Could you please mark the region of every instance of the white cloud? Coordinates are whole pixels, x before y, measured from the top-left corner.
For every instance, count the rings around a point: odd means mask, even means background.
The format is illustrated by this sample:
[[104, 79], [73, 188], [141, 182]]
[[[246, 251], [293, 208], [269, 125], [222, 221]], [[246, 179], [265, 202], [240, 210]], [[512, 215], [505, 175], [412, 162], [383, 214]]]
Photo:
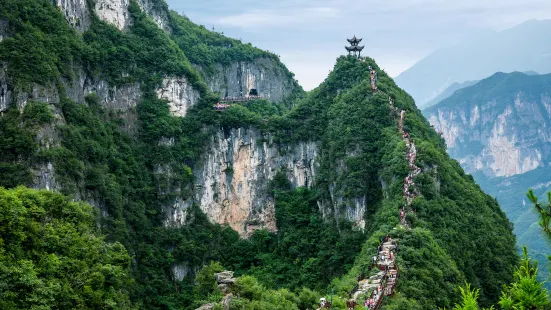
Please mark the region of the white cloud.
[[359, 0], [186, 0], [168, 0], [169, 5], [182, 7], [191, 19], [223, 31], [227, 34], [281, 55], [283, 61], [296, 75], [301, 84], [307, 89], [317, 86], [326, 76], [338, 56], [345, 53], [346, 37], [356, 35], [363, 38], [364, 54], [374, 58], [390, 75], [395, 76], [415, 62], [438, 48], [495, 30], [509, 28], [530, 19], [551, 19], [551, 0]]
[[293, 27], [303, 24], [320, 22], [324, 20], [331, 19], [337, 17], [339, 12], [337, 8], [323, 7], [309, 7], [311, 8], [275, 10], [254, 10], [239, 14], [219, 17], [210, 20], [222, 26], [237, 27], [249, 30], [267, 27]]

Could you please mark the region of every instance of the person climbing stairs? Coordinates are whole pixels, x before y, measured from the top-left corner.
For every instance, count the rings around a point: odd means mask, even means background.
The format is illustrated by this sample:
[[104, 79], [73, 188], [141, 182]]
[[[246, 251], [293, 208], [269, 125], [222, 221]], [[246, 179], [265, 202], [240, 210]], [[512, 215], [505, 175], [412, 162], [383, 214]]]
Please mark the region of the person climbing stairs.
[[[388, 234], [381, 242], [377, 249], [377, 255], [372, 258], [372, 267], [375, 267], [380, 271], [367, 279], [359, 279], [358, 285], [354, 288], [350, 294], [352, 301], [356, 302], [360, 296], [366, 296], [365, 301], [365, 305], [371, 310], [377, 310], [381, 307], [384, 296], [393, 296], [399, 276], [399, 269], [396, 263], [396, 259], [398, 251], [398, 240], [393, 240]], [[404, 126], [406, 114], [406, 110], [399, 110], [395, 105], [395, 100], [389, 95], [389, 103], [393, 116], [398, 117], [398, 131], [405, 143], [406, 147], [405, 157], [408, 163], [409, 171], [403, 182], [404, 189], [403, 196], [406, 202], [404, 206], [401, 206], [399, 211], [400, 225], [407, 229], [411, 229], [406, 217], [408, 213], [414, 212], [412, 206], [413, 200], [420, 194], [414, 182], [415, 177], [422, 173], [421, 168], [416, 165], [417, 151], [415, 144], [409, 132], [405, 131]], [[377, 76], [375, 70], [369, 65], [371, 86], [372, 90], [377, 90], [376, 83]]]

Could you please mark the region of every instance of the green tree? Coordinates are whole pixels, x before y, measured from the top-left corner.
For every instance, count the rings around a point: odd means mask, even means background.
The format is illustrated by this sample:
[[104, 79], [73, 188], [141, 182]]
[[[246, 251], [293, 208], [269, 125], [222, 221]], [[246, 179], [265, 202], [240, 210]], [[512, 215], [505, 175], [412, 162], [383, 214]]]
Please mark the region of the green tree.
[[[211, 262], [210, 264], [203, 267], [198, 273], [196, 277], [194, 290], [194, 294], [197, 299], [207, 297], [211, 294], [215, 293], [219, 293], [217, 284], [214, 274], [223, 271], [223, 268], [221, 264], [217, 262]], [[215, 295], [221, 295], [217, 294]]]
[[[465, 288], [461, 287], [459, 288], [462, 296], [462, 301], [460, 304], [456, 304], [453, 310], [479, 310], [478, 302], [479, 294], [479, 289], [471, 289], [470, 283], [469, 285], [467, 282]], [[493, 309], [493, 306], [489, 309], [489, 310]]]
[[502, 308], [506, 310], [542, 309], [550, 305], [547, 292], [543, 287], [543, 283], [537, 282], [537, 263], [532, 263], [528, 257], [527, 248], [523, 247], [523, 258], [521, 264], [515, 272], [515, 282], [503, 290], [499, 303]]
[[[537, 266], [537, 262], [532, 262], [528, 255], [527, 247], [523, 247], [523, 256], [520, 264], [516, 269], [514, 273], [514, 281], [508, 286], [504, 287], [500, 297], [499, 304], [502, 309], [511, 310], [547, 309], [551, 304], [549, 299], [547, 290], [543, 287], [543, 283], [538, 282], [537, 277], [538, 270]], [[540, 217], [540, 225], [549, 238], [551, 238], [551, 192], [547, 194], [549, 203], [548, 205], [543, 204], [538, 201], [538, 197], [534, 193], [531, 188], [526, 195], [533, 204]], [[465, 289], [460, 287], [462, 298], [462, 304], [455, 307], [454, 310], [465, 310], [478, 309], [478, 301], [479, 289], [471, 290], [468, 283]]]
[[83, 203], [75, 203], [63, 195], [42, 190], [38, 191], [22, 187], [8, 190], [0, 187], [0, 309], [133, 309], [127, 293], [133, 283], [129, 275], [130, 258], [125, 248], [119, 243], [106, 243], [98, 232], [96, 221], [92, 207]]

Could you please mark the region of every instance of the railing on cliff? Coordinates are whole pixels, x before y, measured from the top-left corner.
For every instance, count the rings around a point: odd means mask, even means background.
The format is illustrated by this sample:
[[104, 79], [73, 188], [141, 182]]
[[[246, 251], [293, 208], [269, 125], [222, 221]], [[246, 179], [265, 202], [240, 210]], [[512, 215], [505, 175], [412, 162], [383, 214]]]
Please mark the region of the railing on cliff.
[[216, 104], [213, 107], [215, 111], [223, 111], [230, 107], [231, 107], [231, 105], [236, 103], [247, 102], [261, 99], [265, 99], [265, 97], [261, 96], [248, 96], [246, 97], [226, 97]]

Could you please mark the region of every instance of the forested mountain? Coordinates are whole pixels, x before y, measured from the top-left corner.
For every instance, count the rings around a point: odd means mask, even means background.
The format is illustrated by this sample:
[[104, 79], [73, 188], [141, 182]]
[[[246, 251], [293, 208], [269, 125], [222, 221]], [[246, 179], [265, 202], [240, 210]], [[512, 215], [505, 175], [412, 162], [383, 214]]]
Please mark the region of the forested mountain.
[[427, 56], [399, 75], [396, 79], [398, 85], [410, 93], [414, 98], [418, 106], [423, 109], [438, 96], [452, 84], [483, 79], [497, 72], [527, 71], [532, 70], [543, 74], [551, 72], [551, 46], [547, 37], [551, 30], [551, 20], [531, 20], [517, 26], [498, 32], [473, 37], [457, 44], [439, 49]]
[[533, 188], [536, 194], [541, 195], [550, 189], [549, 165], [551, 161], [551, 133], [549, 129], [551, 117], [551, 75], [532, 75], [516, 72], [511, 74], [497, 73], [475, 85], [460, 90], [437, 105], [425, 110], [425, 114], [436, 130], [442, 132], [448, 146], [451, 156], [458, 160], [466, 171], [472, 174], [483, 189], [498, 199], [503, 209], [514, 223], [519, 245], [527, 245], [532, 256], [540, 261], [544, 277], [548, 274], [548, 264], [547, 255], [550, 249], [539, 228], [537, 215], [531, 207], [527, 206], [528, 202], [524, 194], [528, 188]]
[[[303, 91], [276, 55], [209, 31], [170, 11], [162, 0], [97, 0], [85, 1], [7, 0], [0, 3], [0, 175], [0, 247], [0, 305], [7, 309], [46, 308], [167, 309], [195, 309], [208, 302], [215, 309], [308, 309], [323, 294], [334, 291], [336, 310], [345, 308], [339, 298], [346, 297], [360, 279], [376, 271], [371, 264], [381, 237], [390, 235], [401, 243], [397, 261], [400, 271], [398, 294], [383, 301], [386, 309], [434, 309], [451, 306], [460, 299], [457, 287], [467, 281], [481, 290], [481, 302], [487, 306], [499, 298], [501, 286], [510, 283], [517, 260], [511, 226], [495, 199], [488, 197], [446, 152], [444, 142], [416, 107], [412, 98], [395, 84], [372, 59], [340, 56], [326, 80], [309, 94]], [[422, 169], [414, 180], [419, 189], [405, 228], [400, 225], [399, 209], [404, 205], [403, 182], [409, 171], [406, 148], [393, 108], [404, 111], [403, 129], [410, 133], [417, 147], [416, 165]], [[220, 290], [213, 276], [223, 268], [235, 271], [237, 278], [229, 293]], [[259, 94], [253, 99], [217, 111], [212, 107], [223, 98]], [[377, 91], [370, 86], [370, 65], [378, 72]], [[74, 278], [74, 261], [84, 257], [81, 274]], [[58, 240], [64, 230], [70, 233], [63, 244]], [[108, 257], [93, 256], [99, 250]], [[51, 236], [39, 229], [51, 229]]]

